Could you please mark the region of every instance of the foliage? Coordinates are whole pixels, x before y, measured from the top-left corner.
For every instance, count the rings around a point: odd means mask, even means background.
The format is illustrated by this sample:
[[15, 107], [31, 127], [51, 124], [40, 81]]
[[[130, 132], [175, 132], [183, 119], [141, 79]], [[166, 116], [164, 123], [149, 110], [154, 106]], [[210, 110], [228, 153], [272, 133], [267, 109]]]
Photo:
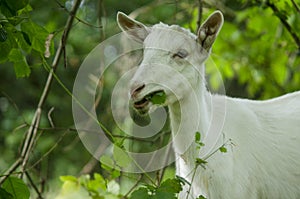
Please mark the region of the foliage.
[[30, 194], [29, 190], [27, 186], [21, 179], [11, 176], [3, 183], [2, 188], [0, 188], [0, 198], [4, 198], [9, 199], [9, 198], [14, 199], [29, 199]]
[[109, 181], [99, 174], [95, 173], [92, 180], [89, 175], [84, 175], [78, 178], [77, 178], [73, 176], [61, 176], [60, 178], [63, 183], [60, 193], [55, 199], [80, 198], [101, 199], [99, 198], [115, 199], [119, 198], [119, 194], [120, 190], [119, 184], [114, 180]]
[[158, 104], [159, 105], [164, 103], [166, 99], [166, 95], [165, 92], [161, 91], [159, 92], [157, 92], [149, 96], [146, 96], [146, 99], [150, 101], [154, 104]]
[[47, 30], [33, 21], [30, 16], [30, 12], [32, 11], [32, 7], [28, 4], [28, 0], [19, 0], [15, 1], [3, 0], [0, 5], [1, 13], [0, 29], [1, 37], [0, 46], [1, 50], [0, 59], [0, 63], [8, 61], [14, 63], [14, 67], [15, 73], [17, 77], [25, 77], [29, 76], [31, 70], [26, 59], [26, 55], [30, 54], [33, 51], [37, 52], [42, 58], [45, 52], [46, 48], [50, 48], [51, 43], [45, 47], [45, 44], [47, 37], [49, 34]]
[[[100, 42], [120, 31], [115, 22], [116, 12], [120, 10], [128, 14], [132, 12], [137, 19], [147, 24], [162, 22], [170, 24], [177, 24], [195, 31], [199, 25], [198, 21], [202, 21], [214, 10], [219, 9], [224, 13], [225, 23], [213, 47], [212, 55], [207, 64], [207, 79], [210, 89], [214, 92], [221, 90], [221, 83], [215, 70], [215, 65], [222, 76], [227, 95], [257, 99], [266, 99], [297, 90], [300, 84], [300, 54], [299, 33], [300, 26], [299, 1], [277, 0], [228, 0], [216, 1], [202, 0], [202, 7], [198, 5], [198, 1], [189, 0], [179, 1], [136, 0], [128, 1], [99, 1], [85, 0], [80, 6], [56, 70], [54, 79], [41, 110], [41, 117], [32, 151], [29, 156], [25, 174], [19, 167], [1, 184], [0, 198], [29, 198], [42, 197], [51, 198], [175, 198], [183, 186], [191, 183], [180, 177], [174, 177], [174, 165], [156, 172], [139, 174], [127, 174], [120, 172], [119, 168], [130, 163], [131, 159], [119, 149], [123, 147], [128, 151], [148, 152], [166, 145], [169, 141], [171, 131], [165, 126], [160, 134], [142, 140], [134, 139], [122, 132], [112, 120], [110, 105], [110, 95], [117, 78], [116, 74], [108, 71], [110, 78], [103, 80], [107, 88], [103, 89], [98, 112], [100, 121], [116, 136], [114, 140], [118, 146], [106, 151], [100, 160], [102, 166], [86, 151], [74, 129], [71, 111], [71, 97], [67, 91], [71, 90], [76, 73], [85, 56]], [[2, 152], [0, 162], [0, 180], [20, 157], [26, 134], [30, 128], [32, 119], [36, 114], [36, 108], [61, 40], [74, 1], [68, 0], [47, 1], [27, 0], [0, 0], [0, 148]], [[154, 104], [163, 104], [165, 100], [165, 93], [157, 93], [148, 99]], [[200, 150], [203, 145], [200, 132], [195, 132], [195, 142]], [[195, 159], [196, 165], [205, 168], [209, 159]], [[224, 143], [216, 152], [226, 153], [229, 142]], [[137, 118], [141, 124], [147, 125], [151, 120], [147, 118]], [[23, 174], [23, 180], [16, 178], [14, 174]], [[203, 15], [198, 15], [201, 8]]]
[[156, 187], [150, 185], [146, 185], [146, 187], [142, 187], [133, 192], [130, 198], [133, 199], [159, 199], [166, 198], [170, 199], [174, 198], [175, 199], [177, 198], [176, 195], [178, 193], [182, 190], [182, 184], [184, 184], [184, 182], [179, 178], [175, 178], [173, 179], [168, 179], [161, 184], [160, 186]]

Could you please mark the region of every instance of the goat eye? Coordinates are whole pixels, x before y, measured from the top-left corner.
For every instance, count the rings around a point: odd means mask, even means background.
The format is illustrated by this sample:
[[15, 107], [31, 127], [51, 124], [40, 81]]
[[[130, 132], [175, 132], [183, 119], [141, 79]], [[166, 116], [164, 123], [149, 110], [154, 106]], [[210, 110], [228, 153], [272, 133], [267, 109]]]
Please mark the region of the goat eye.
[[188, 56], [188, 52], [186, 50], [182, 49], [180, 49], [177, 53], [173, 54], [172, 58], [176, 58], [177, 57], [182, 59], [187, 57]]

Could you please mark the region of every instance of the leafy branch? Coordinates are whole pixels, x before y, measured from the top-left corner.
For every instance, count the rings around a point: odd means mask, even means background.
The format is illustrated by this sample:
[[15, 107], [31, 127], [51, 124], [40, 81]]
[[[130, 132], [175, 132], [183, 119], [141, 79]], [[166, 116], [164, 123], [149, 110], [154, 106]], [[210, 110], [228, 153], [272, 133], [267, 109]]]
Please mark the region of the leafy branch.
[[[287, 17], [283, 14], [280, 11], [275, 4], [267, 0], [266, 3], [267, 6], [271, 8], [275, 15], [279, 18], [281, 22], [290, 34], [294, 40], [297, 45], [299, 50], [300, 50], [300, 39], [297, 34], [292, 28], [288, 22], [287, 21]], [[296, 7], [298, 12], [299, 12], [299, 8], [295, 2], [293, 1], [294, 6]]]
[[55, 56], [52, 63], [52, 66], [50, 71], [42, 93], [34, 115], [22, 146], [21, 153], [20, 157], [16, 160], [8, 170], [2, 179], [0, 179], [0, 185], [4, 182], [10, 174], [12, 174], [15, 170], [21, 166], [21, 171], [23, 174], [26, 170], [27, 163], [31, 152], [35, 143], [38, 129], [40, 123], [43, 105], [45, 104], [48, 94], [50, 90], [53, 79], [53, 75], [57, 68], [61, 57], [63, 54], [67, 39], [73, 23], [75, 16], [80, 4], [81, 0], [75, 0], [69, 16], [67, 20], [63, 34], [58, 48]]

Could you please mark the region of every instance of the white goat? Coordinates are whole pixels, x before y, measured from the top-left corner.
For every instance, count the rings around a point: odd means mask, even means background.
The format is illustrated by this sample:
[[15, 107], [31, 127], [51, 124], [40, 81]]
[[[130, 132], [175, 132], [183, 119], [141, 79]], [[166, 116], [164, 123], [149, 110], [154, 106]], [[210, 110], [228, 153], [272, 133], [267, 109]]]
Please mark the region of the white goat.
[[[218, 95], [212, 95], [207, 91], [205, 81], [205, 69], [204, 62], [208, 58], [211, 47], [223, 23], [223, 14], [217, 10], [204, 22], [196, 36], [187, 30], [175, 25], [169, 26], [161, 23], [148, 27], [119, 12], [117, 18], [119, 26], [130, 37], [144, 45], [144, 57], [132, 80], [130, 93], [136, 110], [143, 114], [158, 106], [148, 97], [163, 90], [166, 95], [166, 101], [160, 105], [169, 106], [169, 110], [173, 139], [173, 146], [176, 156], [176, 174], [192, 182], [190, 193], [188, 184], [180, 194], [178, 198], [195, 198], [201, 195], [210, 199], [256, 199], [260, 198], [277, 199], [300, 199], [300, 91], [270, 100], [260, 101], [234, 98]], [[205, 158], [212, 151], [216, 152], [208, 158], [204, 168], [198, 167], [192, 181], [192, 176], [196, 165], [195, 161], [197, 157]], [[200, 132], [207, 152], [200, 153], [195, 142], [195, 132]], [[230, 140], [231, 144], [227, 146], [227, 153], [222, 153], [217, 150], [226, 140]]]

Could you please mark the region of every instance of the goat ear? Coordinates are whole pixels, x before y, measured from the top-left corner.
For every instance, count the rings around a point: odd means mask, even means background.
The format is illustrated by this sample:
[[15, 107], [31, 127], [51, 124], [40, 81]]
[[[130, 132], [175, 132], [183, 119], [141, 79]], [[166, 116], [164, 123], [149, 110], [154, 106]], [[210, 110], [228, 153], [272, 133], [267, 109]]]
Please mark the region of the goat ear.
[[147, 27], [143, 24], [131, 18], [122, 12], [118, 12], [117, 17], [117, 22], [122, 31], [123, 31], [131, 38], [138, 42], [143, 42], [149, 33], [149, 28]]
[[216, 11], [210, 15], [207, 19], [201, 26], [198, 31], [198, 37], [197, 39], [203, 48], [209, 52], [220, 30], [223, 24], [224, 18], [223, 20], [223, 15], [220, 11]]

